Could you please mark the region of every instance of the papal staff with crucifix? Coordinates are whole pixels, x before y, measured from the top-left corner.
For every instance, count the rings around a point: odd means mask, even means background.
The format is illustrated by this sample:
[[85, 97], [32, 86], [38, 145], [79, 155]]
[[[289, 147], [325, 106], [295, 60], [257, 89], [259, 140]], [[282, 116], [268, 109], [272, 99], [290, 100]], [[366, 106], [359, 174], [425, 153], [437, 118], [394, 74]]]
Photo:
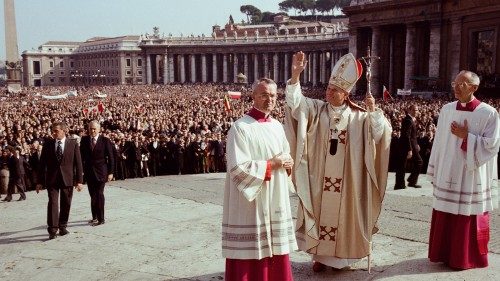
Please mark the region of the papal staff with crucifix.
[[293, 178], [300, 201], [297, 214], [296, 235], [300, 250], [313, 254], [313, 271], [324, 271], [326, 267], [343, 268], [371, 254], [371, 237], [377, 230], [376, 223], [379, 216], [386, 186], [390, 143], [392, 129], [382, 110], [376, 107], [374, 98], [369, 94], [365, 99], [366, 110], [350, 101], [349, 94], [362, 73], [361, 63], [350, 53], [340, 58], [333, 68], [325, 96], [327, 102], [302, 96], [299, 78], [307, 64], [303, 51], [293, 55], [292, 68], [292, 76], [286, 87], [287, 116], [286, 123], [291, 152], [294, 159]]

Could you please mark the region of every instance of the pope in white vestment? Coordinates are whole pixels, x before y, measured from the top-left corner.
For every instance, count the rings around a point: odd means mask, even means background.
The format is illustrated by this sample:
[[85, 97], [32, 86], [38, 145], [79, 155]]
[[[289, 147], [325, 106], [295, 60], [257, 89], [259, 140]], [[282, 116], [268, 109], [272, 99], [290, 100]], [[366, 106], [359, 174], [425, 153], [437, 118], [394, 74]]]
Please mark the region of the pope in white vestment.
[[223, 256], [227, 258], [226, 263], [226, 280], [292, 280], [291, 269], [288, 257], [289, 253], [297, 249], [297, 244], [295, 238], [289, 196], [289, 192], [293, 190], [293, 185], [287, 171], [292, 169], [293, 161], [290, 156], [290, 150], [282, 124], [268, 115], [276, 104], [276, 85], [271, 79], [261, 79], [253, 93], [254, 107], [250, 112], [235, 122], [230, 128], [227, 139], [227, 171], [224, 199], [222, 234], [222, 248]]
[[390, 124], [380, 109], [376, 109], [373, 97], [365, 98], [369, 112], [352, 103], [347, 96], [362, 73], [361, 66], [351, 53], [339, 59], [333, 70], [326, 93], [326, 102], [319, 100], [307, 98], [302, 95], [298, 78], [305, 64], [302, 51], [294, 55], [292, 69], [292, 77], [287, 84], [286, 93], [286, 100], [289, 111], [287, 115], [286, 125], [291, 148], [295, 163], [293, 175], [300, 201], [297, 217], [296, 232], [299, 249], [312, 254], [314, 271], [323, 271], [326, 265], [336, 268], [342, 268], [370, 254], [371, 235], [377, 231], [376, 224], [381, 208], [386, 186], [390, 138], [392, 130]]

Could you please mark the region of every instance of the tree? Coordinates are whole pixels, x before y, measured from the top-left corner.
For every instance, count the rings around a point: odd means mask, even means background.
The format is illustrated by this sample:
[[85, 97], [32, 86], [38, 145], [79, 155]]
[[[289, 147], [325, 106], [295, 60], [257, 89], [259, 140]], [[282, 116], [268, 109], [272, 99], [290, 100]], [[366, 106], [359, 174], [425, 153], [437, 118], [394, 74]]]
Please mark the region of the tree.
[[250, 22], [250, 18], [252, 23], [255, 23], [260, 21], [262, 12], [259, 9], [252, 5], [242, 5], [240, 8], [240, 12], [244, 13], [247, 17], [247, 22]]
[[317, 0], [316, 3], [316, 10], [323, 13], [327, 13], [334, 10], [337, 0]]
[[301, 11], [301, 4], [302, 0], [286, 0], [284, 1], [279, 3], [279, 9], [283, 11], [287, 12], [291, 9], [295, 10], [295, 14], [297, 11]]
[[261, 22], [273, 22], [274, 20], [274, 16], [277, 14], [267, 11], [262, 13], [262, 17]]

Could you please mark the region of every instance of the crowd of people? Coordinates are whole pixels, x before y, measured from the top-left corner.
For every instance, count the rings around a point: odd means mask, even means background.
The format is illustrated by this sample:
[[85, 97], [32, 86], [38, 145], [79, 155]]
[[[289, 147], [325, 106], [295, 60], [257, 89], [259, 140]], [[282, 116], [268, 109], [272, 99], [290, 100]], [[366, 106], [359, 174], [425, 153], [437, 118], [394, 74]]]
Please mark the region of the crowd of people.
[[[5, 193], [8, 180], [8, 168], [6, 159], [17, 150], [26, 159], [25, 184], [27, 190], [32, 190], [38, 157], [45, 139], [50, 137], [50, 125], [56, 121], [62, 121], [68, 124], [69, 134], [79, 140], [86, 132], [86, 124], [91, 120], [96, 119], [101, 123], [104, 136], [109, 137], [114, 144], [116, 160], [114, 179], [119, 180], [131, 178], [164, 175], [221, 172], [225, 171], [225, 143], [226, 135], [233, 122], [251, 109], [250, 88], [239, 85], [199, 84], [197, 85], [131, 85], [76, 88], [78, 96], [58, 100], [44, 99], [44, 95], [55, 95], [75, 89], [74, 87], [48, 87], [26, 88], [19, 94], [3, 94], [0, 98], [0, 144], [3, 152], [0, 164], [2, 183], [1, 193]], [[377, 104], [385, 113], [393, 128], [392, 144], [394, 148], [399, 138], [402, 120], [408, 107], [416, 102], [419, 106], [420, 112], [416, 123], [421, 156], [424, 162], [422, 173], [426, 171], [440, 108], [449, 100], [444, 98], [420, 99], [411, 97], [397, 98], [387, 101], [378, 100]], [[281, 122], [285, 121], [285, 101], [282, 87], [280, 87], [276, 108], [273, 112], [274, 117]], [[324, 100], [324, 87], [304, 87], [303, 95]], [[231, 99], [229, 107], [223, 102], [228, 90], [242, 92], [242, 99]], [[496, 108], [500, 108], [500, 100], [485, 100]], [[397, 152], [397, 148], [391, 150], [391, 160]], [[391, 161], [389, 170], [393, 170], [395, 161]]]

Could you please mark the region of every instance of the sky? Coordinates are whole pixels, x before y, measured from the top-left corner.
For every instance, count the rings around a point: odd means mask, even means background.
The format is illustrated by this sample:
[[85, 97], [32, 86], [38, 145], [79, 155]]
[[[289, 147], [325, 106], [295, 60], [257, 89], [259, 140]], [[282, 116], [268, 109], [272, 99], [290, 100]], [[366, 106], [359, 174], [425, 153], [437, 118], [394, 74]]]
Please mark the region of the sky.
[[[279, 12], [278, 4], [284, 0], [251, 0], [246, 1], [236, 0], [15, 0], [15, 9], [19, 55], [25, 50], [36, 49], [42, 44], [48, 41], [84, 41], [95, 36], [111, 37], [125, 35], [139, 35], [147, 32], [151, 34], [153, 26], [158, 26], [161, 33], [186, 36], [191, 34], [198, 35], [210, 35], [212, 26], [216, 24], [224, 26], [231, 14], [236, 22], [240, 22], [247, 17], [239, 11], [241, 5], [253, 5], [262, 11]], [[0, 6], [0, 14], [2, 18], [0, 32], [0, 59], [4, 61], [6, 56], [5, 45], [5, 39], [4, 2]]]

